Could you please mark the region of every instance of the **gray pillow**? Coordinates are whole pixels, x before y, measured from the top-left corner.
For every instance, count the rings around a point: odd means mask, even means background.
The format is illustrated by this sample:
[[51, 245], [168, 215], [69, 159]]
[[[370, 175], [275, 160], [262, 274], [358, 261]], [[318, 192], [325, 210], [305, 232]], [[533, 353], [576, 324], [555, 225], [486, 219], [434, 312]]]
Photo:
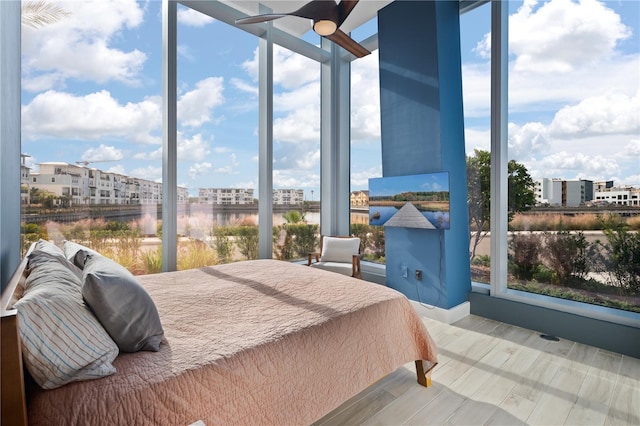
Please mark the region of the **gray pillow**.
[[122, 352], [136, 352], [141, 350], [152, 351], [158, 351], [160, 343], [163, 337], [163, 330], [155, 304], [149, 295], [128, 270], [114, 261], [98, 254], [86, 254], [83, 272], [82, 295], [86, 302]]
[[70, 241], [64, 239], [63, 244], [64, 256], [71, 262], [80, 269], [84, 269], [85, 258], [87, 254], [99, 254], [98, 252], [80, 244]]

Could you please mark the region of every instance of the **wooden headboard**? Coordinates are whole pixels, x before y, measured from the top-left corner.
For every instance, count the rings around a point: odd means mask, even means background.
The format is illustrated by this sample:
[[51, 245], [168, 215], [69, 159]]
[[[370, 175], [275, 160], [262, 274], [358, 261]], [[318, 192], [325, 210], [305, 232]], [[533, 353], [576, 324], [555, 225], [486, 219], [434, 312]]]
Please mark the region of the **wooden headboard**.
[[34, 242], [12, 276], [2, 296], [0, 304], [1, 314], [0, 347], [1, 354], [0, 363], [0, 374], [1, 386], [0, 390], [1, 404], [1, 413], [0, 424], [7, 425], [27, 425], [26, 396], [21, 349], [17, 323], [18, 319], [16, 309], [10, 309], [21, 293], [22, 289], [22, 282], [25, 278], [25, 272], [29, 255], [35, 246]]

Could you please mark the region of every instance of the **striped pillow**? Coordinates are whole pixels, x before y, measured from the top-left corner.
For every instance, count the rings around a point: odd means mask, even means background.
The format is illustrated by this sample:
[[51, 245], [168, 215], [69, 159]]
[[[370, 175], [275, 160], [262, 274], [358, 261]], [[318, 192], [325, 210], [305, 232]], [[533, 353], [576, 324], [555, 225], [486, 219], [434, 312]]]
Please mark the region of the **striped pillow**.
[[28, 274], [24, 287], [23, 297], [13, 306], [18, 310], [18, 323], [24, 362], [36, 382], [44, 389], [53, 389], [74, 381], [94, 379], [116, 373], [112, 363], [118, 353], [118, 347], [113, 341], [83, 301], [80, 289], [80, 280], [75, 273], [57, 259], [52, 259], [51, 254], [34, 251], [29, 257]]

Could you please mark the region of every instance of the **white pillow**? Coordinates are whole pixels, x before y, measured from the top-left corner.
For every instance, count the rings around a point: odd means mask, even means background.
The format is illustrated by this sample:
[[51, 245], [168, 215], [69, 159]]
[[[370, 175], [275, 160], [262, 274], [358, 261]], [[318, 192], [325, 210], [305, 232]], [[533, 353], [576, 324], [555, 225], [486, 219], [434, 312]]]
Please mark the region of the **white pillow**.
[[359, 252], [360, 239], [356, 237], [350, 238], [328, 237], [323, 237], [322, 251], [320, 261], [325, 262], [336, 262], [351, 263], [352, 261], [353, 255], [357, 255]]
[[23, 358], [26, 366], [36, 382], [44, 389], [52, 389], [74, 381], [94, 379], [116, 373], [112, 363], [118, 354], [118, 347], [83, 301], [80, 289], [80, 280], [71, 269], [65, 266], [52, 254], [35, 250], [29, 257], [29, 274], [24, 285], [24, 295], [14, 306], [18, 312], [18, 326], [22, 344]]

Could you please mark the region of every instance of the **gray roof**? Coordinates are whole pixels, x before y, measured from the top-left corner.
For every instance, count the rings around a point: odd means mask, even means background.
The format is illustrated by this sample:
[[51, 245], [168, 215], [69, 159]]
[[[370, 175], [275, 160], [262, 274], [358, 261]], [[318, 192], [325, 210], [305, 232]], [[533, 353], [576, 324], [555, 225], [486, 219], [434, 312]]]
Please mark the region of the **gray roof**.
[[404, 206], [387, 221], [383, 226], [413, 228], [432, 229], [436, 229], [434, 225], [430, 222], [426, 218], [411, 202], [407, 202]]

